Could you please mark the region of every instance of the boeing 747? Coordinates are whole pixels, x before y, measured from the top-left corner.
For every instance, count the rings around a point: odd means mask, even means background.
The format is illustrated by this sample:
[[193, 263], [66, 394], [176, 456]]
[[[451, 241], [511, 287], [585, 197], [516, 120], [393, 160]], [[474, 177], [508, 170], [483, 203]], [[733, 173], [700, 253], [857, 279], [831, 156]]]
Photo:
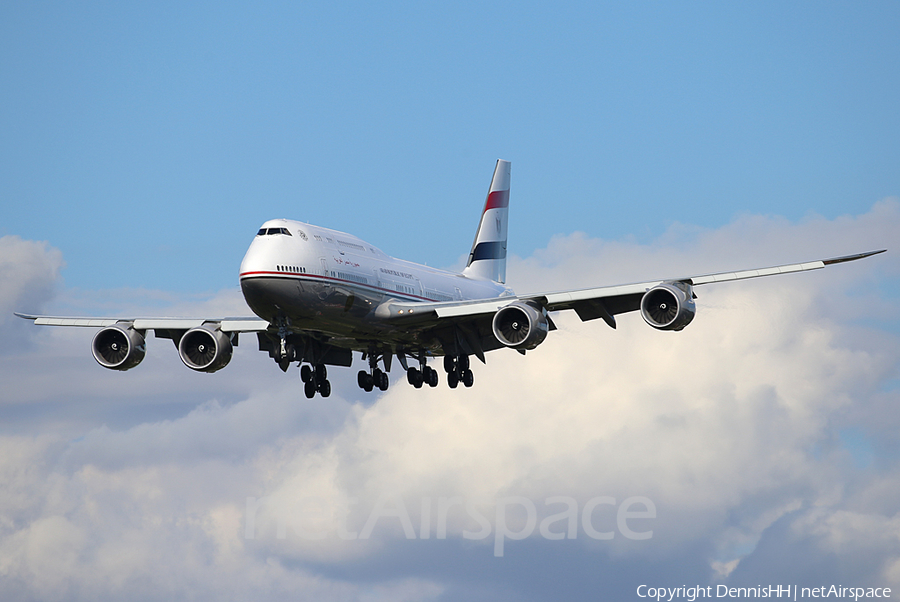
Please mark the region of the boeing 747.
[[540, 345], [555, 327], [551, 313], [573, 309], [582, 321], [601, 319], [614, 329], [617, 315], [638, 310], [648, 325], [659, 330], [682, 331], [696, 314], [694, 286], [811, 270], [875, 255], [883, 250], [821, 260], [756, 269], [577, 290], [519, 295], [506, 285], [507, 234], [511, 163], [498, 159], [467, 264], [460, 274], [396, 259], [353, 235], [286, 219], [271, 220], [261, 225], [242, 262], [239, 281], [245, 300], [255, 316], [228, 318], [88, 318], [15, 314], [41, 325], [99, 327], [92, 341], [92, 355], [103, 368], [128, 371], [145, 358], [147, 332], [152, 330], [157, 338], [172, 339], [183, 363], [192, 370], [213, 373], [227, 366], [242, 333], [255, 334], [260, 347], [286, 372], [292, 364], [299, 364], [306, 398], [331, 395], [326, 366], [352, 366], [354, 352], [359, 352], [369, 368], [358, 372], [358, 386], [367, 391], [388, 389], [392, 359], [396, 357], [413, 387], [438, 386], [438, 373], [427, 360], [440, 357], [450, 387], [473, 386], [472, 355], [484, 364], [486, 352], [506, 347], [523, 353]]

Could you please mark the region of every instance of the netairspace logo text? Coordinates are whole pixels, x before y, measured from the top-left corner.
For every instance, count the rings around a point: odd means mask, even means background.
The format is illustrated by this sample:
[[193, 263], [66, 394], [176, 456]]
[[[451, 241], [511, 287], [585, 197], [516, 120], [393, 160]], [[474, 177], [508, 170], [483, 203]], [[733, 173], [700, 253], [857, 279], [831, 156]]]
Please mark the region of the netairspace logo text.
[[[405, 501], [401, 496], [385, 494], [378, 498], [365, 520], [352, 526], [351, 508], [360, 501], [354, 498], [343, 499], [336, 503], [315, 497], [308, 497], [290, 503], [272, 498], [248, 497], [246, 501], [245, 538], [250, 540], [259, 538], [258, 529], [259, 513], [265, 514], [266, 507], [275, 507], [275, 535], [277, 539], [286, 539], [289, 526], [296, 536], [305, 540], [323, 540], [334, 536], [343, 541], [368, 540], [378, 528], [400, 527], [406, 539], [446, 539], [450, 518], [462, 519], [475, 530], [464, 529], [461, 534], [466, 540], [484, 540], [493, 536], [494, 557], [503, 557], [506, 540], [522, 540], [538, 533], [546, 540], [577, 539], [579, 531], [591, 539], [610, 540], [619, 534], [629, 540], [650, 540], [653, 534], [652, 529], [639, 530], [638, 524], [646, 525], [646, 519], [656, 519], [656, 507], [650, 499], [642, 496], [628, 497], [619, 504], [614, 497], [600, 496], [588, 499], [580, 509], [576, 499], [566, 496], [554, 496], [544, 499], [542, 511], [537, 510], [539, 505], [527, 498], [519, 496], [504, 497], [484, 504], [460, 496], [439, 498], [423, 497], [417, 505], [419, 510], [419, 530], [417, 534]], [[614, 519], [601, 518], [609, 512], [614, 513]], [[273, 531], [260, 525], [264, 535]]]
[[690, 602], [703, 598], [781, 598], [789, 600], [827, 598], [839, 598], [856, 600], [870, 598], [891, 598], [891, 589], [878, 587], [846, 587], [839, 585], [812, 587], [799, 587], [795, 585], [776, 585], [749, 587], [729, 587], [725, 585], [669, 588], [663, 587], [654, 587], [643, 584], [637, 587], [637, 597], [669, 602], [676, 600], [686, 600]]

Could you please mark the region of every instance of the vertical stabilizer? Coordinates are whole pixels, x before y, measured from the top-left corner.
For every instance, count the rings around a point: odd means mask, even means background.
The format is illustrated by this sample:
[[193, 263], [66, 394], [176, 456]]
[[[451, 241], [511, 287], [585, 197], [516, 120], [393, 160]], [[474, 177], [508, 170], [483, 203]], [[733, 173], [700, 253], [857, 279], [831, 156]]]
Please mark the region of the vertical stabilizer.
[[508, 212], [510, 181], [510, 161], [498, 160], [495, 169], [475, 239], [469, 255], [467, 266], [463, 271], [464, 276], [505, 283], [506, 273]]

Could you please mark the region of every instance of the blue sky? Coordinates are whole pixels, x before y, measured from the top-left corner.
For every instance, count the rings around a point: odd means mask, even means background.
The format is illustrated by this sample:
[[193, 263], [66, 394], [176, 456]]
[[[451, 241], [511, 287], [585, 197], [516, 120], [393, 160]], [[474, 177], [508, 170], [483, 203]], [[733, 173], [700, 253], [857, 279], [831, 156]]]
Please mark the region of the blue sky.
[[[637, 599], [636, 586], [798, 584], [900, 588], [900, 263], [896, 259], [900, 228], [900, 3], [816, 3], [426, 4], [6, 3], [0, 13], [0, 598], [36, 600], [456, 600]], [[635, 314], [620, 315], [616, 331], [562, 311], [553, 317], [559, 329], [526, 356], [497, 350], [475, 366], [475, 388], [413, 390], [395, 364], [388, 392], [365, 394], [355, 386], [356, 369], [331, 368], [332, 397], [305, 400], [295, 366], [285, 374], [245, 336], [227, 368], [210, 376], [185, 369], [170, 341], [148, 337], [146, 360], [126, 373], [102, 369], [90, 355], [92, 329], [38, 328], [11, 315], [16, 310], [82, 314], [215, 316], [247, 314], [236, 280], [240, 260], [260, 222], [282, 216], [352, 232], [396, 256], [447, 268], [468, 252], [496, 158], [512, 160], [509, 281], [518, 291], [563, 289], [776, 264], [888, 248], [884, 255], [808, 273], [697, 288], [697, 318], [681, 333], [654, 332]], [[649, 500], [657, 514], [632, 524], [654, 532], [648, 541], [625, 538], [611, 504], [596, 505], [594, 529], [617, 528], [613, 540], [593, 540], [581, 521], [572, 539], [509, 538], [499, 558], [493, 538], [467, 538], [479, 526], [457, 507], [443, 540], [435, 530], [440, 500], [461, 499], [483, 512], [496, 535], [503, 499], [533, 502], [541, 520], [560, 509], [545, 502], [562, 496], [583, 509], [598, 499]], [[341, 540], [339, 521], [360, 533], [384, 500], [404, 503], [417, 536], [430, 513], [431, 537], [410, 539], [397, 515], [383, 517], [367, 539]], [[527, 522], [526, 506], [512, 504], [507, 515], [513, 532]], [[321, 541], [304, 538], [300, 526], [327, 534]]]
[[579, 230], [600, 238], [651, 240], [675, 221], [712, 228], [745, 213], [782, 215], [795, 220], [812, 213], [830, 217], [861, 212], [900, 188], [898, 92], [900, 11], [896, 4], [696, 3], [577, 4], [562, 8], [538, 3], [365, 4], [297, 3], [253, 5], [230, 2], [191, 5], [98, 3], [5, 4], [0, 25], [0, 132], [0, 233], [50, 241], [66, 255], [65, 283], [76, 288], [143, 287], [205, 292], [236, 285], [237, 265], [258, 223], [273, 217], [290, 217], [353, 232], [397, 256], [448, 267], [467, 252], [496, 157], [513, 161], [511, 251], [524, 257], [555, 234]]

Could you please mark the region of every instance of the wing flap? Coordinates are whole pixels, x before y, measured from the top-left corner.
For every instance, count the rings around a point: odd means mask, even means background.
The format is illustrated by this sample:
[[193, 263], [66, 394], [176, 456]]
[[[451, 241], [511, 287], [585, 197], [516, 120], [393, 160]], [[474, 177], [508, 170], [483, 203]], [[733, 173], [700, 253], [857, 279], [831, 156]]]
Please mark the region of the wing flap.
[[226, 318], [221, 321], [221, 330], [224, 332], [258, 332], [267, 330], [270, 325], [266, 320], [255, 318]]

